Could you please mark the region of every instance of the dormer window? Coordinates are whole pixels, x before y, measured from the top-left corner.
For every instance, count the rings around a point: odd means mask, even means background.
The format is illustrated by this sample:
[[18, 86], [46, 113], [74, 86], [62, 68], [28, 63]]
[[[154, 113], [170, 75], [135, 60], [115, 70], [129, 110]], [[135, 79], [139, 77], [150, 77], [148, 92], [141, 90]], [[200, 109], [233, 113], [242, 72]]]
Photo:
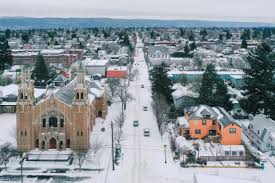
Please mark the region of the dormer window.
[[210, 115], [204, 115], [203, 118], [206, 119], [210, 119]]

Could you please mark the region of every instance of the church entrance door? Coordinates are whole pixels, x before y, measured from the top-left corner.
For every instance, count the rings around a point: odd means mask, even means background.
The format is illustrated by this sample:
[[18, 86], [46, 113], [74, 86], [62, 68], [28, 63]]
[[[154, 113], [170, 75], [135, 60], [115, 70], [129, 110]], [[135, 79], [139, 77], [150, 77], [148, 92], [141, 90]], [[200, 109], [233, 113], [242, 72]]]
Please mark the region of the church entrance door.
[[56, 149], [56, 139], [55, 138], [51, 138], [50, 141], [50, 149]]

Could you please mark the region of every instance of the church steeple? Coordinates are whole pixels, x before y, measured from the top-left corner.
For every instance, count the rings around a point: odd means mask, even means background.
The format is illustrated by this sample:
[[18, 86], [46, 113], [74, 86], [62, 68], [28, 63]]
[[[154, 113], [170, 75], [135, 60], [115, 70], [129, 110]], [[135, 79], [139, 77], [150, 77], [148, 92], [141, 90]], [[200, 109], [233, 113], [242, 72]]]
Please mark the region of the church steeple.
[[20, 77], [21, 83], [19, 85], [18, 93], [18, 97], [17, 102], [20, 103], [30, 104], [32, 105], [34, 101], [34, 91], [33, 82], [31, 80], [31, 70], [29, 69], [27, 69], [22, 72]]
[[87, 85], [85, 79], [85, 75], [84, 71], [80, 71], [77, 75], [76, 81], [75, 94], [74, 99], [74, 103], [79, 103], [77, 104], [83, 103], [87, 103], [88, 99], [88, 90]]

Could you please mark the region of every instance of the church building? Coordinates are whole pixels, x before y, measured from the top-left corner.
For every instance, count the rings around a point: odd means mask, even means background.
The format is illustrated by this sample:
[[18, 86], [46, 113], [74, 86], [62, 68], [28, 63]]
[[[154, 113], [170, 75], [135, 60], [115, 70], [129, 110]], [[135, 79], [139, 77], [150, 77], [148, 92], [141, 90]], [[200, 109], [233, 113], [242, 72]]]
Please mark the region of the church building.
[[41, 150], [55, 149], [62, 150], [69, 148], [73, 150], [87, 150], [90, 146], [90, 133], [92, 133], [96, 118], [99, 117], [105, 119], [107, 112], [106, 91], [99, 81], [94, 81], [87, 77], [85, 77], [85, 73], [83, 72], [78, 73], [76, 78], [66, 85], [60, 88], [53, 90], [47, 90], [45, 96], [39, 101], [35, 101], [34, 94], [34, 89], [33, 82], [30, 77], [30, 71], [21, 73], [21, 83], [19, 84], [17, 106], [16, 104], [17, 144], [17, 149], [22, 152], [29, 151], [38, 148]]

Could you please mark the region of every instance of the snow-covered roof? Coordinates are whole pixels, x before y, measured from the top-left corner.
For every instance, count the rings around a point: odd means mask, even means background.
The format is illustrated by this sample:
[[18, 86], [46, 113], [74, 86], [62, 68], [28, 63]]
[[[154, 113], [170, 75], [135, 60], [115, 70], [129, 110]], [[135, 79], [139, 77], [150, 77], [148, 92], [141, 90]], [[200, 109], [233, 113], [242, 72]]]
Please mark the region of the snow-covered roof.
[[106, 66], [109, 62], [109, 60], [107, 59], [96, 59], [86, 58], [83, 62], [86, 67], [89, 66], [87, 67], [94, 66]]
[[190, 86], [174, 85], [173, 88], [174, 89], [176, 90], [173, 92], [172, 91], [172, 96], [174, 100], [180, 98], [184, 96], [196, 97], [198, 95], [194, 93], [190, 87]]
[[221, 145], [222, 150], [225, 151], [232, 151], [245, 152], [245, 149], [243, 145]]
[[189, 128], [189, 124], [186, 118], [184, 117], [179, 117], [178, 116], [177, 121], [179, 125], [184, 127], [185, 128]]

